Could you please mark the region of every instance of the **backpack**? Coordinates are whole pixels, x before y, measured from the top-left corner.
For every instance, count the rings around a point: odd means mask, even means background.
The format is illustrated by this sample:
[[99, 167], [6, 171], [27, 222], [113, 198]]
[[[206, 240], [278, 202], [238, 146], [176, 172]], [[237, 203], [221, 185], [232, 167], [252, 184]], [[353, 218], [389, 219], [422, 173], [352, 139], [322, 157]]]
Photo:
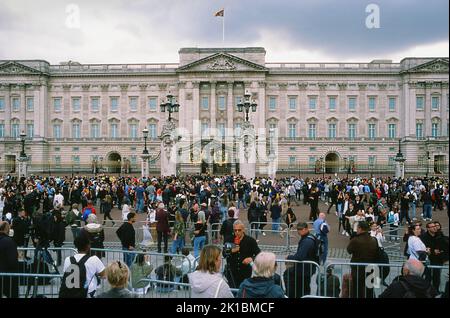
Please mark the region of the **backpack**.
[[389, 213], [387, 222], [390, 223], [394, 223], [394, 214]]
[[90, 255], [84, 255], [78, 263], [73, 255], [70, 257], [70, 261], [71, 265], [65, 271], [62, 279], [61, 286], [59, 293], [59, 298], [86, 298], [88, 293], [88, 285], [90, 285], [86, 283], [87, 278], [86, 275], [86, 269], [85, 262], [89, 259]]
[[320, 264], [320, 257], [323, 253], [323, 245], [321, 240], [320, 240], [315, 236], [311, 234], [306, 237], [312, 239], [314, 242], [314, 249], [310, 254], [309, 256], [311, 261], [315, 262], [318, 264]]
[[85, 207], [85, 210], [82, 216], [84, 222], [85, 220], [85, 223], [88, 217], [92, 212], [92, 209], [87, 207], [86, 209]]
[[406, 292], [403, 296], [403, 298], [435, 298], [434, 294], [433, 293], [433, 286], [430, 284], [428, 288], [424, 291], [421, 291], [421, 292], [418, 297], [417, 293], [410, 288], [408, 283], [407, 282], [399, 281], [399, 282]]

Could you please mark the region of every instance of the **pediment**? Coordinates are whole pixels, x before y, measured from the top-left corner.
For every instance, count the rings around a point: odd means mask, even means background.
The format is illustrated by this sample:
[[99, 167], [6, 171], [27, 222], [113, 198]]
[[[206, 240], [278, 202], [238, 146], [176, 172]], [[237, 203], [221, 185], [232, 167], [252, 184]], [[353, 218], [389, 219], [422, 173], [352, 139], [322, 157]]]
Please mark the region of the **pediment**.
[[19, 63], [14, 61], [10, 61], [2, 64], [0, 64], [0, 74], [7, 74], [34, 75], [38, 75], [43, 73], [35, 69]]
[[449, 64], [448, 60], [443, 59], [439, 58], [423, 64], [414, 67], [408, 70], [407, 71], [407, 72], [418, 73], [448, 73], [449, 71]]
[[217, 53], [207, 57], [188, 64], [178, 68], [177, 71], [180, 72], [264, 72], [268, 70], [263, 66], [249, 61], [235, 56], [230, 54], [224, 53]]

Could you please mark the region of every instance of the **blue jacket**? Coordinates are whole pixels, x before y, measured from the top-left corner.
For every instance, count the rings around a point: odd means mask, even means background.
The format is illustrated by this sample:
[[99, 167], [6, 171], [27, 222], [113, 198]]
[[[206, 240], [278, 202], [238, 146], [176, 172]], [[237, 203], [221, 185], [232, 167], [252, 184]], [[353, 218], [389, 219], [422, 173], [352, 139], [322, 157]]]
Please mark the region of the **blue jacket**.
[[[313, 227], [317, 237], [318, 237], [322, 240], [327, 238], [327, 235], [329, 231], [329, 227], [327, 223], [322, 219], [318, 218], [313, 224]], [[322, 224], [325, 223], [323, 227]], [[322, 228], [321, 230], [321, 226]]]
[[254, 277], [246, 279], [241, 283], [237, 296], [237, 298], [285, 298], [285, 294], [280, 286], [275, 284], [273, 278]]

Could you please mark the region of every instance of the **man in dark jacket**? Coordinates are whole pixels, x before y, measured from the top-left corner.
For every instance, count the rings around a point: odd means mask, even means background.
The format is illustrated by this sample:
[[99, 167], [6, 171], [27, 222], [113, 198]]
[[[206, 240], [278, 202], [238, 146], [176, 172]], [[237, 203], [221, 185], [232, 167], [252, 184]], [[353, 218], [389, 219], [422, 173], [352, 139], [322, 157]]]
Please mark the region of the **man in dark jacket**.
[[[448, 245], [445, 241], [443, 235], [439, 235], [437, 232], [437, 228], [435, 222], [427, 222], [426, 227], [427, 231], [420, 236], [420, 238], [425, 245], [430, 251], [429, 257], [430, 265], [438, 266], [442, 266], [446, 260], [446, 254], [448, 254]], [[432, 283], [435, 289], [439, 292], [441, 271], [439, 268], [435, 268], [431, 269], [427, 268], [425, 272], [426, 279]]]
[[164, 253], [168, 253], [168, 239], [170, 231], [168, 216], [169, 217], [167, 210], [165, 210], [163, 202], [162, 204], [161, 202], [156, 211], [155, 219], [157, 223], [156, 225], [157, 235], [157, 243], [158, 253], [161, 253], [161, 245], [163, 239], [164, 241]]
[[245, 225], [240, 221], [238, 220], [233, 223], [234, 235], [233, 242], [235, 247], [232, 249], [231, 254], [227, 260], [226, 278], [231, 288], [238, 288], [243, 281], [247, 278], [250, 278], [252, 274], [252, 263], [256, 256], [261, 252], [255, 239], [249, 236], [245, 235]]
[[[366, 221], [358, 222], [357, 233], [351, 240], [347, 248], [347, 252], [351, 255], [351, 263], [376, 263], [378, 258], [378, 244], [376, 239], [370, 236], [369, 232], [370, 228]], [[366, 266], [361, 265], [359, 266], [351, 266], [351, 272], [353, 285], [351, 289], [351, 298], [373, 298], [373, 288], [366, 286]]]
[[13, 239], [18, 247], [27, 247], [28, 245], [29, 231], [30, 223], [27, 218], [25, 210], [21, 209], [19, 212], [18, 216], [12, 220], [12, 224], [11, 228], [12, 228], [14, 232]]
[[[133, 224], [136, 220], [136, 215], [133, 211], [127, 214], [127, 222], [122, 224], [116, 232], [116, 233], [119, 238], [121, 242], [122, 248], [125, 251], [133, 251], [135, 248], [135, 230]], [[133, 264], [134, 253], [130, 252], [124, 252], [124, 260], [128, 267], [131, 267], [132, 262]]]
[[[10, 229], [9, 223], [0, 221], [0, 272], [8, 273], [12, 273], [17, 272], [18, 268], [18, 253], [16, 244], [13, 239], [8, 236]], [[18, 298], [18, 282], [16, 278], [3, 277], [0, 281], [0, 299], [3, 295], [9, 298]]]
[[408, 259], [403, 267], [402, 274], [398, 280], [394, 280], [392, 284], [378, 297], [381, 298], [433, 298], [437, 296], [437, 292], [430, 283], [430, 282], [422, 278], [425, 269], [423, 263], [414, 259]]
[[[303, 261], [309, 261], [319, 263], [318, 252], [319, 241], [315, 237], [311, 235], [307, 223], [297, 223], [297, 231], [301, 239], [300, 239], [296, 253], [288, 258], [294, 260], [302, 262]], [[316, 270], [316, 266], [309, 263], [300, 263], [293, 267], [295, 271], [295, 275], [297, 282], [296, 287], [294, 292], [290, 291], [289, 293], [290, 297], [300, 298], [311, 293], [310, 282], [311, 284], [311, 278], [314, 274]]]

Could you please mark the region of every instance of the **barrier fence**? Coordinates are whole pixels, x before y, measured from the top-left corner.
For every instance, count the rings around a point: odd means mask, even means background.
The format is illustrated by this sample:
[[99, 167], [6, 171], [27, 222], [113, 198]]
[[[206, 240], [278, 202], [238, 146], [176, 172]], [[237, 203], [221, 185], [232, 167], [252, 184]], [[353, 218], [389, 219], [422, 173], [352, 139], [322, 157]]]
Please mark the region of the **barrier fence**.
[[[328, 297], [335, 298], [375, 298], [380, 296], [382, 292], [400, 276], [403, 264], [398, 263], [392, 264], [380, 264], [331, 262], [323, 268], [316, 263], [307, 261], [284, 260], [276, 259], [276, 269], [274, 277], [275, 283], [280, 285], [288, 298]], [[0, 289], [4, 296], [18, 298], [38, 297], [57, 298], [61, 284], [63, 273], [46, 274], [36, 273], [0, 273]], [[176, 270], [176, 265], [172, 279], [158, 279], [154, 270], [146, 278], [140, 279], [138, 283], [144, 283], [144, 287], [134, 288], [130, 277], [129, 287], [138, 297], [149, 298], [189, 298], [191, 294], [191, 285], [183, 277], [185, 273]], [[431, 282], [442, 292], [448, 279], [449, 271], [449, 266], [435, 266], [427, 265], [423, 277]], [[103, 278], [98, 286], [96, 296], [110, 289], [108, 282]], [[223, 260], [221, 271], [226, 279], [226, 262]], [[189, 269], [189, 272], [195, 270], [197, 259]], [[232, 288], [233, 295], [237, 294], [238, 288]], [[162, 254], [154, 257], [163, 257], [166, 255]]]

